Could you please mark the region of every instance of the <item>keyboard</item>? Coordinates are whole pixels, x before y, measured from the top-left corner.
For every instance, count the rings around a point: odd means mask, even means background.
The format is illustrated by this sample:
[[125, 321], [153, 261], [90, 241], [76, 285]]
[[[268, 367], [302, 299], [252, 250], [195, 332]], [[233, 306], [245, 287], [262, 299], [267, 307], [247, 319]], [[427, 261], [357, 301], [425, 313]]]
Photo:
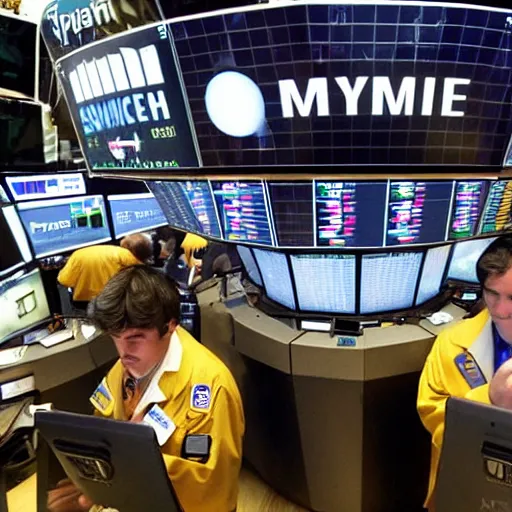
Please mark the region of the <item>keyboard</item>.
[[45, 348], [48, 348], [58, 344], [64, 342], [73, 338], [73, 333], [71, 329], [64, 329], [51, 334], [41, 339], [40, 342]]
[[25, 354], [28, 347], [26, 346], [21, 346], [19, 347], [15, 347], [7, 349], [0, 351], [0, 366], [7, 366], [15, 363], [21, 360]]

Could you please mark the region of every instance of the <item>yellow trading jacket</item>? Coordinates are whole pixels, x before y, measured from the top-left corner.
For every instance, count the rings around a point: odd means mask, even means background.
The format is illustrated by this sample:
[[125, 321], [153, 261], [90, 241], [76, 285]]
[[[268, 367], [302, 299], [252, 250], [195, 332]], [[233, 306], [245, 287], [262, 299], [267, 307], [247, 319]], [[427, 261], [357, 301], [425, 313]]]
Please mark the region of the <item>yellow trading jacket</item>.
[[[169, 349], [160, 367], [142, 397], [134, 413], [134, 417], [147, 411], [150, 405], [157, 404], [175, 429], [161, 448], [165, 464], [181, 505], [185, 512], [230, 512], [236, 509], [238, 490], [238, 482], [242, 453], [242, 442], [245, 426], [242, 402], [237, 386], [230, 372], [220, 360], [179, 326], [171, 339]], [[122, 393], [123, 368], [121, 362], [117, 362], [91, 397], [91, 401], [98, 412], [104, 416], [119, 420], [126, 420], [123, 404]], [[209, 459], [205, 464], [180, 458], [183, 441], [187, 434], [207, 434], [211, 436], [212, 442]]]
[[489, 383], [494, 373], [494, 348], [491, 317], [486, 309], [473, 318], [461, 321], [441, 332], [437, 338], [427, 359], [420, 378], [417, 403], [418, 412], [425, 427], [432, 434], [432, 445], [429, 487], [425, 507], [433, 506], [432, 500], [436, 479], [444, 431], [446, 401], [451, 396], [478, 401], [484, 403], [489, 403]]

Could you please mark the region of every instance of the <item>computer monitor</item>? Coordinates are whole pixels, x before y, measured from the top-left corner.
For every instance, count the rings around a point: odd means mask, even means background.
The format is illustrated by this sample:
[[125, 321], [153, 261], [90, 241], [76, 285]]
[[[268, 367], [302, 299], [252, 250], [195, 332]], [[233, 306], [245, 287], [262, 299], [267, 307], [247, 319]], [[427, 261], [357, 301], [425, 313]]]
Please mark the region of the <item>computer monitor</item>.
[[0, 239], [2, 244], [2, 248], [0, 252], [0, 276], [5, 275], [21, 267], [32, 260], [32, 254], [24, 231], [15, 208], [12, 204], [1, 208], [0, 221]]
[[294, 279], [297, 291], [299, 309], [306, 312], [318, 312], [356, 314], [356, 256], [337, 254], [328, 255], [324, 254], [302, 254], [291, 256], [291, 261]]
[[254, 249], [254, 254], [260, 270], [267, 296], [277, 303], [285, 306], [290, 309], [295, 310], [296, 305], [286, 254], [258, 249]]
[[449, 238], [453, 240], [469, 237], [474, 235], [478, 226], [478, 221], [483, 208], [489, 183], [482, 181], [458, 181], [456, 184], [455, 194], [450, 225]]
[[466, 240], [455, 244], [452, 255], [447, 275], [447, 279], [452, 279], [474, 283], [478, 282], [476, 271], [476, 264], [480, 256], [485, 250], [496, 238], [491, 238], [472, 240]]
[[481, 219], [479, 232], [482, 234], [498, 232], [512, 227], [512, 180], [501, 180], [492, 183], [488, 194], [486, 204]]
[[[181, 509], [166, 469], [153, 427], [143, 422], [137, 423], [56, 411], [37, 411], [35, 415], [35, 425], [42, 438], [53, 453], [69, 478], [77, 488], [96, 504], [126, 512], [133, 512], [165, 510], [169, 512], [179, 512]], [[38, 501], [46, 501], [46, 492], [52, 484], [48, 469], [49, 457], [44, 460], [38, 455], [38, 478], [47, 482], [38, 482]], [[168, 421], [156, 412], [153, 421], [160, 429], [163, 422]], [[46, 485], [46, 489], [41, 489], [41, 483]]]
[[253, 182], [212, 182], [213, 191], [217, 204], [222, 226], [223, 235], [226, 240], [236, 242], [251, 242], [266, 245], [273, 245], [273, 236], [268, 205], [262, 180]]
[[512, 472], [512, 412], [495, 406], [458, 398], [449, 398], [446, 405], [445, 429], [435, 495], [435, 512], [479, 511], [486, 512], [508, 512], [512, 510], [511, 476]]
[[3, 204], [8, 204], [11, 202], [5, 191], [5, 189], [0, 184], [0, 205]]
[[167, 220], [156, 198], [151, 192], [146, 194], [132, 194], [112, 195], [107, 197], [112, 216], [115, 238], [120, 238], [127, 235], [157, 228], [168, 224]]
[[310, 247], [314, 246], [314, 236], [313, 188], [311, 182], [268, 182], [268, 186], [270, 197], [270, 202], [275, 223], [277, 241], [277, 245], [283, 247]]
[[37, 268], [28, 273], [20, 272], [0, 282], [0, 309], [1, 313], [0, 332], [0, 344], [24, 333], [50, 319], [50, 312], [40, 272]]
[[333, 182], [315, 181], [315, 208], [317, 245], [332, 247], [378, 247], [383, 245], [387, 182], [347, 182], [339, 181]]
[[112, 239], [106, 218], [104, 201], [102, 196], [82, 196], [73, 198], [67, 198], [21, 203], [17, 205], [20, 217], [31, 241], [37, 258], [45, 257], [50, 255], [57, 254], [90, 245], [109, 241]]
[[250, 248], [243, 246], [237, 246], [237, 250], [242, 262], [249, 277], [255, 284], [259, 286], [263, 286], [261, 275], [259, 271], [255, 260]]
[[423, 257], [423, 252], [401, 252], [399, 253], [390, 253], [368, 254], [362, 256], [360, 314], [367, 314], [406, 309], [413, 306], [416, 286]]
[[451, 247], [449, 244], [444, 246], [438, 247], [428, 249], [423, 266], [416, 301], [416, 305], [422, 304], [433, 298], [439, 293], [442, 282]]
[[83, 174], [79, 173], [64, 173], [66, 174], [44, 175], [14, 176], [5, 178], [8, 186], [15, 201], [35, 200], [86, 194], [86, 187]]
[[446, 240], [450, 205], [455, 181], [436, 182], [414, 181], [390, 181], [388, 205], [386, 245], [390, 246], [397, 245], [438, 242]]

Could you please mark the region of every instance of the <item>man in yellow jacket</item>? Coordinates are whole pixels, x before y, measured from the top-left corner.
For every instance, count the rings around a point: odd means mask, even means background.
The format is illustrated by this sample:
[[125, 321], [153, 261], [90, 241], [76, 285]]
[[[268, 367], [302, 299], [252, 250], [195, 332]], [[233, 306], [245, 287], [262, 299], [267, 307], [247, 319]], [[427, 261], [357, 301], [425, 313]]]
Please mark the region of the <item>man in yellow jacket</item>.
[[[119, 420], [148, 423], [154, 427], [168, 473], [184, 512], [232, 512], [236, 508], [242, 452], [242, 442], [245, 426], [241, 397], [231, 373], [219, 359], [179, 326], [180, 309], [179, 294], [172, 281], [159, 271], [142, 265], [138, 265], [120, 271], [90, 304], [89, 315], [99, 328], [111, 334], [120, 358], [92, 395], [91, 400], [97, 414]], [[86, 510], [92, 504], [71, 489], [63, 487], [49, 493], [49, 510], [81, 510]], [[187, 458], [184, 447], [187, 436], [210, 436], [211, 442], [208, 454], [201, 460], [196, 457]], [[67, 509], [62, 503], [67, 500]]]
[[434, 511], [434, 495], [436, 479], [444, 431], [445, 411], [446, 402], [449, 397], [455, 396], [512, 409], [512, 323], [512, 237], [508, 236], [499, 238], [490, 245], [477, 262], [477, 273], [478, 279], [483, 288], [483, 297], [487, 308], [471, 319], [464, 320], [445, 330], [438, 336], [426, 361], [420, 380], [417, 404], [419, 414], [424, 425], [432, 436], [431, 464], [428, 495], [424, 506]]

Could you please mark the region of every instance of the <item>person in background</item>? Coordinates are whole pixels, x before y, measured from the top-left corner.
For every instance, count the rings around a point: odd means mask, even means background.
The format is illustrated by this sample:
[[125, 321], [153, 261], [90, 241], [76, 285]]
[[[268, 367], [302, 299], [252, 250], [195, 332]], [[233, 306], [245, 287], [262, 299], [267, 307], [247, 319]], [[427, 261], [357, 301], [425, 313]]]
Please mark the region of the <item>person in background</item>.
[[196, 267], [199, 274], [202, 264], [202, 258], [208, 245], [208, 241], [202, 237], [198, 235], [190, 233], [187, 233], [181, 245], [184, 253], [179, 257], [189, 268]]
[[428, 493], [425, 505], [430, 511], [434, 511], [434, 496], [437, 472], [441, 452], [445, 421], [445, 408], [448, 397], [458, 397], [491, 404], [512, 410], [512, 236], [503, 236], [491, 243], [478, 260], [476, 269], [478, 279], [483, 289], [483, 297], [486, 307], [474, 317], [463, 320], [443, 331], [437, 338], [427, 359], [420, 378], [417, 403], [418, 412], [423, 423], [432, 436], [431, 466]]
[[202, 280], [206, 281], [215, 275], [229, 273], [233, 267], [238, 267], [242, 265], [235, 245], [211, 241], [210, 241], [202, 259], [201, 276]]
[[74, 251], [59, 274], [57, 279], [62, 286], [73, 289], [73, 300], [78, 308], [85, 309], [87, 303], [100, 293], [108, 281], [123, 268], [143, 263], [151, 257], [152, 253], [151, 241], [147, 236], [140, 234], [133, 234], [122, 239], [120, 247], [111, 245], [98, 245], [85, 247]]
[[153, 259], [154, 263], [153, 266], [160, 268], [164, 266], [166, 260], [171, 259], [176, 259], [176, 237], [173, 229], [169, 226], [164, 226], [156, 229], [152, 237], [153, 249]]
[[[142, 422], [152, 413], [165, 419], [166, 428], [159, 427], [158, 439], [166, 468], [184, 512], [230, 512], [236, 510], [243, 437], [245, 426], [242, 401], [235, 380], [224, 364], [180, 326], [180, 298], [175, 284], [162, 272], [147, 266], [135, 266], [119, 271], [91, 303], [88, 310], [89, 317], [98, 327], [112, 336], [120, 358], [92, 395], [91, 400], [97, 415], [118, 420]], [[48, 507], [51, 512], [88, 510], [92, 503], [67, 480], [49, 493]], [[187, 436], [210, 436], [210, 449], [202, 461], [187, 457], [184, 447]]]

